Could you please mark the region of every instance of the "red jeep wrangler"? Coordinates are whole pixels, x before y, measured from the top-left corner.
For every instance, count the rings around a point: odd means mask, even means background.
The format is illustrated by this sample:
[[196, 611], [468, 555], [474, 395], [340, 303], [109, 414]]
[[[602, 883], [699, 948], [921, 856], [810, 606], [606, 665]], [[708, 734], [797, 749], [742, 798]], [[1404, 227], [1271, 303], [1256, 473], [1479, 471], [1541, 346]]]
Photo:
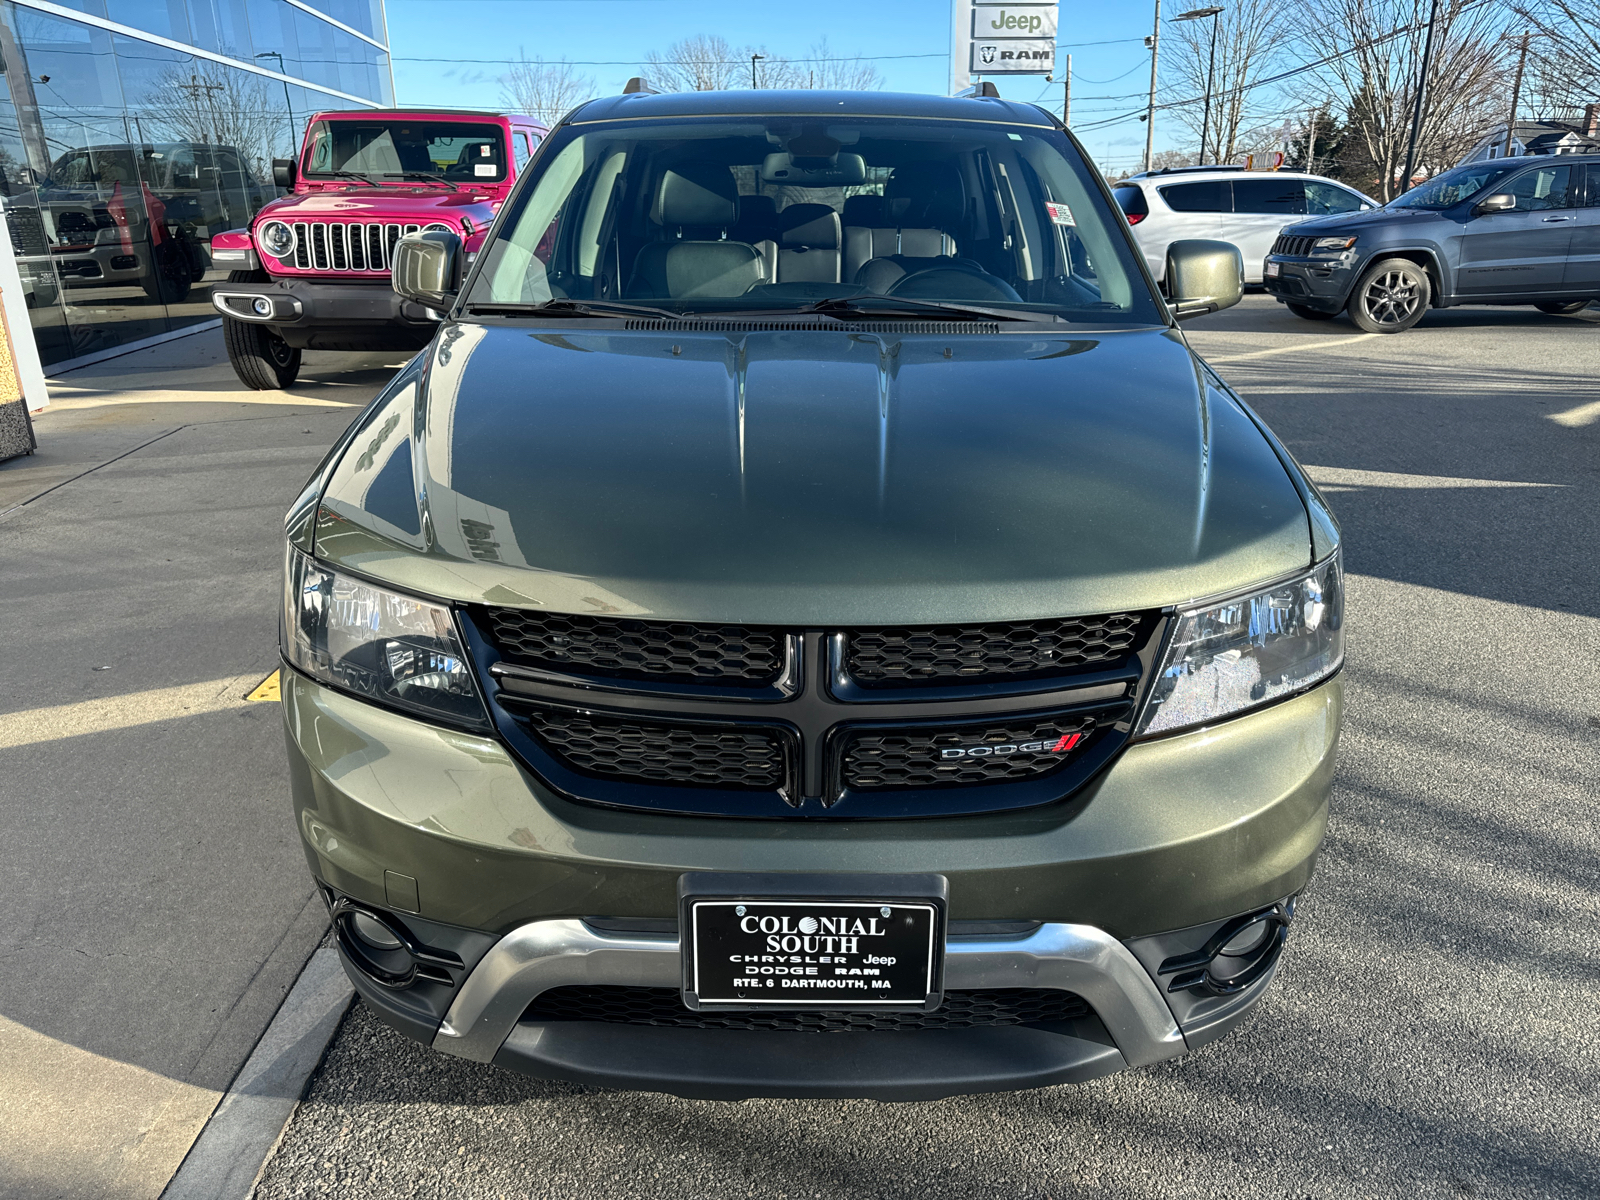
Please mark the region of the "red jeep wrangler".
[[547, 129], [531, 117], [450, 110], [412, 109], [322, 112], [310, 118], [300, 159], [274, 161], [274, 182], [293, 192], [262, 207], [249, 229], [221, 233], [211, 238], [213, 264], [231, 269], [228, 282], [213, 290], [212, 302], [222, 315], [228, 357], [242, 383], [254, 389], [286, 388], [297, 378], [303, 350], [417, 350], [428, 344], [438, 323], [430, 310], [396, 295], [390, 287], [389, 268], [395, 243], [405, 234], [435, 229], [456, 232], [471, 255]]

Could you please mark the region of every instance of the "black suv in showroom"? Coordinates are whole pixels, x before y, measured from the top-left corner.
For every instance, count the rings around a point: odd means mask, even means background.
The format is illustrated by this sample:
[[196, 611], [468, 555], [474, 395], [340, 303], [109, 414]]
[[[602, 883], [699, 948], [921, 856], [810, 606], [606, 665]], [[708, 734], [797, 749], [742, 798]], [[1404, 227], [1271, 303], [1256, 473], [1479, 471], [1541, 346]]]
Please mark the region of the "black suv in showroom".
[[1577, 312], [1600, 295], [1600, 156], [1543, 156], [1470, 162], [1437, 176], [1377, 210], [1317, 218], [1284, 228], [1266, 259], [1263, 276], [1266, 289], [1299, 317], [1325, 321], [1344, 311], [1367, 333], [1396, 333], [1413, 327], [1430, 308], [1469, 304], [1530, 305], [1557, 316]]

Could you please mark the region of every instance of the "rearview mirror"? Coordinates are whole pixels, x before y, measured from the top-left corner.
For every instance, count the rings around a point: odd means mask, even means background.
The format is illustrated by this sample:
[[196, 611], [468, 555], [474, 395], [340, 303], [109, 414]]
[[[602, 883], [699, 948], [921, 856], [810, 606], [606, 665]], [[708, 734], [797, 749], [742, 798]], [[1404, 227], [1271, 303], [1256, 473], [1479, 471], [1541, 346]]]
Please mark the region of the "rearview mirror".
[[407, 234], [395, 243], [392, 264], [392, 287], [397, 294], [440, 312], [448, 310], [453, 304], [461, 284], [463, 260], [460, 238], [447, 230]]
[[1510, 194], [1498, 193], [1489, 196], [1477, 204], [1474, 208], [1474, 215], [1482, 215], [1490, 213], [1508, 211], [1516, 208], [1516, 198]]
[[762, 182], [810, 187], [858, 186], [865, 182], [866, 172], [864, 160], [860, 154], [844, 152], [828, 158], [809, 158], [785, 152], [769, 154], [765, 157], [761, 172]]
[[296, 165], [294, 159], [274, 159], [272, 165], [272, 175], [274, 184], [278, 187], [286, 189], [292, 189], [295, 183], [296, 175]]
[[1243, 260], [1238, 247], [1231, 243], [1204, 239], [1188, 239], [1172, 242], [1168, 247], [1166, 276], [1170, 306], [1175, 316], [1181, 319], [1219, 311], [1239, 303], [1243, 294]]

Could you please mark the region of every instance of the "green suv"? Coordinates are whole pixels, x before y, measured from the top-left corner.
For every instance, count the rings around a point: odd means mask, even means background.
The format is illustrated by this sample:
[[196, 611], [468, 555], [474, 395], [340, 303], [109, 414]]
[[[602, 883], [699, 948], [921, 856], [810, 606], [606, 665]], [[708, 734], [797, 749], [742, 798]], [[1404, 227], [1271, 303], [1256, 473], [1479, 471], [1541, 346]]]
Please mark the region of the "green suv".
[[805, 1096], [917, 1099], [1072, 1082], [1181, 1055], [1235, 1026], [1268, 988], [1323, 839], [1341, 714], [1342, 584], [1338, 528], [1307, 477], [1263, 424], [1189, 348], [1174, 319], [1238, 301], [1239, 253], [1219, 242], [1175, 242], [1162, 300], [1102, 179], [1061, 124], [1038, 107], [999, 100], [810, 91], [657, 95], [631, 84], [629, 94], [583, 104], [552, 131], [470, 263], [450, 232], [403, 238], [393, 274], [401, 294], [445, 315], [436, 338], [353, 423], [287, 517], [283, 694], [296, 820], [353, 982], [378, 1015], [437, 1050], [542, 1076], [700, 1097]]

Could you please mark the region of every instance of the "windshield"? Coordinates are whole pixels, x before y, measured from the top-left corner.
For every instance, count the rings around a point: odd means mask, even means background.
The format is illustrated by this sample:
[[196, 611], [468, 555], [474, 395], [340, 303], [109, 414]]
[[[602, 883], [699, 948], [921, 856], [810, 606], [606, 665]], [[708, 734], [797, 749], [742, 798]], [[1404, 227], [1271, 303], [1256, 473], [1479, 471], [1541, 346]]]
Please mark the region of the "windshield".
[[543, 147], [532, 183], [520, 190], [466, 297], [466, 311], [497, 305], [639, 304], [660, 312], [793, 311], [853, 298], [869, 298], [874, 311], [951, 309], [962, 305], [1037, 318], [1152, 323], [1163, 321], [1123, 231], [1080, 157], [1060, 131], [1036, 126], [881, 118], [775, 116], [571, 125]]
[[1402, 208], [1445, 209], [1470, 198], [1517, 167], [1517, 163], [1504, 163], [1479, 162], [1458, 167], [1443, 173], [1419, 185], [1390, 202], [1389, 207]]
[[317, 122], [311, 129], [302, 173], [305, 177], [334, 179], [353, 174], [373, 180], [415, 178], [433, 174], [453, 182], [497, 182], [506, 179], [504, 134], [498, 125], [481, 122], [343, 119]]

